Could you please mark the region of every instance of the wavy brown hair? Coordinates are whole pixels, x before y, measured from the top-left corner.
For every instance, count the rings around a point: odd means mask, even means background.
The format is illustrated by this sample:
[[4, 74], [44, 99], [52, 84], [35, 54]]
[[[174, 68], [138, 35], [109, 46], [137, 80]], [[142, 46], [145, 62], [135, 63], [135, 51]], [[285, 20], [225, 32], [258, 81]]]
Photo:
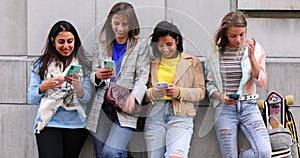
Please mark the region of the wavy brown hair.
[[241, 11], [236, 11], [238, 12], [230, 12], [227, 14], [225, 16], [222, 20], [222, 22], [215, 36], [214, 41], [219, 50], [222, 55], [224, 51], [229, 42], [228, 38], [226, 37], [226, 33], [229, 27], [247, 27], [247, 22], [245, 16]]
[[107, 49], [108, 56], [112, 56], [112, 48], [113, 42], [115, 39], [115, 35], [111, 25], [113, 15], [119, 14], [124, 16], [128, 18], [129, 26], [129, 28], [128, 37], [130, 41], [134, 41], [127, 44], [132, 44], [128, 46], [129, 49], [134, 47], [136, 45], [138, 36], [140, 32], [140, 28], [138, 20], [136, 14], [132, 5], [126, 2], [119, 2], [114, 5], [111, 9], [108, 15], [104, 25], [101, 30], [99, 38], [101, 43], [103, 43], [105, 48]]

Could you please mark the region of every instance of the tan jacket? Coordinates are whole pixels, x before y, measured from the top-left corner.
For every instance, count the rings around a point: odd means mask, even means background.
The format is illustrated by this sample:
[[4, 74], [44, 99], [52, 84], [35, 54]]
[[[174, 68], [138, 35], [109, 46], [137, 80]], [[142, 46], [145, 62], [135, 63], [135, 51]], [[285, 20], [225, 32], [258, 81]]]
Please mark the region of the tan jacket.
[[[180, 100], [176, 99], [172, 99], [173, 104], [174, 108], [174, 114], [181, 116], [196, 116], [196, 110], [194, 106], [196, 103], [203, 100], [205, 96], [205, 86], [203, 70], [199, 59], [193, 56], [187, 54], [183, 52], [181, 55], [179, 63], [178, 63], [173, 84], [177, 86], [182, 88], [182, 96]], [[151, 62], [150, 76], [149, 78], [145, 101], [152, 101], [150, 95], [150, 88], [154, 86], [157, 81], [157, 74], [158, 68], [160, 61], [160, 57]], [[153, 103], [150, 109], [150, 111], [152, 106], [156, 106]]]

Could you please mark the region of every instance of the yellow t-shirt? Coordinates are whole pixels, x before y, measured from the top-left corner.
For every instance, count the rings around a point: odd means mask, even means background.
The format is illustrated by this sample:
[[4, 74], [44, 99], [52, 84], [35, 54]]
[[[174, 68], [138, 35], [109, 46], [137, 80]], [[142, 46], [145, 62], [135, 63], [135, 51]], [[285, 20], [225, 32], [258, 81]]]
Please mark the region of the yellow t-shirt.
[[[162, 56], [161, 59], [161, 61], [158, 68], [157, 79], [158, 82], [168, 82], [169, 84], [173, 84], [176, 71], [177, 67], [178, 64], [180, 59], [180, 55], [179, 54], [176, 58], [168, 59]], [[171, 98], [166, 96], [160, 99], [167, 100], [171, 100]]]

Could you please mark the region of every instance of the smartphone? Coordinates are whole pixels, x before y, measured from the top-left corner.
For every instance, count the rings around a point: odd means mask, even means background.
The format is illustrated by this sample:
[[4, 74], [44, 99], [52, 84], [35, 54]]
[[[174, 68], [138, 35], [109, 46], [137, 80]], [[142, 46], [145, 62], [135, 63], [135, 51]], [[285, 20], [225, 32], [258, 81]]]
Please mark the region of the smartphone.
[[[68, 70], [66, 74], [66, 76], [70, 76], [73, 72], [78, 73], [79, 73], [81, 69], [81, 65], [73, 64], [71, 64], [68, 69]], [[66, 79], [65, 80], [66, 82]]]
[[235, 100], [239, 100], [240, 96], [239, 94], [229, 94], [229, 98], [233, 98]]
[[115, 61], [113, 60], [104, 60], [103, 63], [103, 67], [105, 68], [109, 68], [113, 70], [114, 73], [116, 69]]
[[168, 83], [169, 82], [157, 82], [156, 85], [157, 88], [167, 88], [169, 86]]

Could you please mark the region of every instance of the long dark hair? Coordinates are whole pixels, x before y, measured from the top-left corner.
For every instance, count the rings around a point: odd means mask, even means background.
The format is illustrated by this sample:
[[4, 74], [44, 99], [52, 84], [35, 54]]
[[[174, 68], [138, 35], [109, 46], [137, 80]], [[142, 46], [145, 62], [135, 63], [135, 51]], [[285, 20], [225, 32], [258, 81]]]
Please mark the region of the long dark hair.
[[[47, 68], [49, 63], [50, 63], [54, 60], [58, 60], [62, 62], [64, 67], [63, 66], [63, 70], [72, 62], [73, 58], [77, 57], [79, 61], [79, 64], [83, 66], [83, 71], [87, 74], [91, 68], [91, 65], [89, 61], [86, 56], [86, 53], [84, 49], [81, 44], [81, 41], [77, 32], [74, 26], [70, 23], [66, 21], [59, 21], [53, 25], [48, 35], [47, 40], [45, 46], [43, 50], [43, 54], [32, 64], [35, 65], [40, 65], [41, 67], [38, 72], [38, 74], [43, 81], [45, 73], [45, 72]], [[65, 57], [60, 54], [56, 49], [54, 45], [54, 43], [55, 39], [60, 32], [64, 32], [65, 31], [71, 32], [74, 36], [75, 40], [74, 46], [74, 49], [70, 56]]]
[[154, 55], [156, 56], [160, 56], [161, 54], [159, 50], [158, 49], [157, 44], [159, 37], [163, 37], [169, 35], [173, 38], [176, 39], [177, 43], [177, 51], [180, 53], [184, 52], [183, 51], [183, 39], [181, 34], [179, 30], [176, 25], [173, 24], [169, 22], [165, 21], [161, 21], [156, 25], [152, 34], [150, 37], [152, 37], [151, 40], [150, 46], [152, 47]]
[[120, 3], [116, 3], [111, 9], [108, 15], [104, 25], [101, 30], [99, 38], [100, 40], [100, 42], [104, 43], [104, 48], [106, 48], [109, 56], [112, 56], [112, 44], [115, 39], [115, 35], [111, 25], [112, 19], [113, 16], [117, 14], [123, 15], [124, 16], [128, 18], [129, 26], [128, 38], [131, 40], [135, 40], [134, 42], [128, 44], [132, 44], [133, 45], [129, 45], [128, 48], [133, 48], [136, 44], [137, 41], [136, 40], [137, 39], [140, 32], [140, 28], [138, 20], [133, 7], [132, 5], [126, 2], [118, 2]]
[[215, 36], [214, 41], [216, 45], [219, 49], [222, 55], [225, 50], [226, 46], [227, 46], [229, 41], [228, 40], [226, 36], [226, 33], [229, 27], [247, 27], [247, 22], [245, 16], [241, 11], [236, 11], [238, 12], [230, 12], [227, 14], [225, 16], [222, 20], [222, 22]]

